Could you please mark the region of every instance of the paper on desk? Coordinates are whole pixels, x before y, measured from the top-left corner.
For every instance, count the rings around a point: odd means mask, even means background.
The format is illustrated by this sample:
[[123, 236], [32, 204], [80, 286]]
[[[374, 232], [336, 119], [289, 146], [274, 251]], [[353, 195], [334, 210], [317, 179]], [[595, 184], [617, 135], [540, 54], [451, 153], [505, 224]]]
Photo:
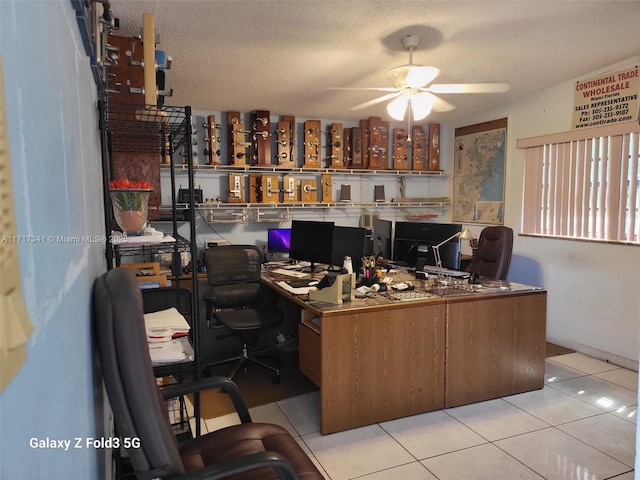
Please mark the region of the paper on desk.
[[285, 281], [279, 281], [275, 283], [288, 292], [294, 294], [308, 294], [311, 287], [293, 287]]
[[147, 330], [151, 328], [167, 328], [172, 330], [176, 333], [184, 333], [189, 332], [190, 327], [183, 315], [179, 313], [175, 307], [172, 308], [151, 313], [144, 314], [145, 326]]

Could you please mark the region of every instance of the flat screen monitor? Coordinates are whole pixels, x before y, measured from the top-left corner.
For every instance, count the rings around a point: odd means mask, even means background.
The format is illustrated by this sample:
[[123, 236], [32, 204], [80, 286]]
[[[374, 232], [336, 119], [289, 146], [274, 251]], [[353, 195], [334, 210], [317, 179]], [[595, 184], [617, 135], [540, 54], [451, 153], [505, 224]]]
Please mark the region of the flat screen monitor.
[[331, 265], [332, 261], [333, 222], [327, 222], [296, 220], [292, 220], [290, 249], [289, 252], [289, 257], [294, 260], [310, 262], [312, 271], [315, 271], [315, 264], [319, 263]]
[[268, 253], [288, 253], [290, 249], [291, 237], [291, 229], [268, 229], [267, 248]]
[[386, 220], [375, 218], [373, 224], [373, 254], [376, 256], [381, 256], [385, 259], [392, 259], [392, 249], [393, 227], [393, 222]]
[[[413, 267], [419, 258], [423, 258], [425, 264], [435, 266], [435, 260], [433, 247], [462, 230], [462, 224], [444, 223], [426, 223], [398, 222], [395, 227], [394, 250], [394, 259]], [[460, 240], [456, 238], [446, 243], [439, 248], [443, 268], [459, 269], [460, 247]]]
[[332, 265], [338, 268], [342, 268], [345, 255], [351, 257], [353, 272], [357, 274], [360, 270], [362, 266], [362, 258], [364, 258], [366, 230], [365, 228], [354, 227], [334, 226], [333, 230], [332, 251]]

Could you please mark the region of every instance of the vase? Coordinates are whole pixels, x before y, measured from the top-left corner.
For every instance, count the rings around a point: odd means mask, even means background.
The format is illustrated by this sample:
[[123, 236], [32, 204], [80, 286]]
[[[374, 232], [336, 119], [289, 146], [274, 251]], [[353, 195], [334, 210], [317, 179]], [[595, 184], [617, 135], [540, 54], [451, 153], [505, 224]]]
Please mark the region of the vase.
[[116, 222], [125, 235], [134, 236], [140, 235], [147, 223], [148, 217], [148, 203], [151, 190], [121, 189], [111, 189], [110, 194], [113, 207], [113, 211]]

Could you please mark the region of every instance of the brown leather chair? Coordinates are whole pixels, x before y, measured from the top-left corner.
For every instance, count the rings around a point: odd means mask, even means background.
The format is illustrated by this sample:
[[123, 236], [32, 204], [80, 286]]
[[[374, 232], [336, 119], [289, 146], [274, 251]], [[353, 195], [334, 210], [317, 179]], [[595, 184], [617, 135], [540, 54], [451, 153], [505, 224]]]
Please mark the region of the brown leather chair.
[[492, 226], [483, 229], [478, 240], [477, 248], [474, 250], [471, 262], [464, 271], [477, 274], [481, 277], [496, 280], [505, 280], [509, 269], [512, 254], [513, 242], [513, 229], [503, 226]]
[[[144, 325], [142, 297], [132, 270], [117, 268], [100, 276], [95, 282], [93, 292], [93, 322], [101, 369], [118, 433], [122, 438], [139, 438], [139, 447], [126, 449], [137, 479], [216, 479], [230, 477], [234, 480], [264, 480], [287, 479], [322, 480], [323, 477], [295, 440], [285, 429], [276, 425], [251, 422], [251, 417], [236, 385], [227, 377], [210, 377], [197, 382], [182, 383], [159, 389], [154, 378]], [[221, 429], [178, 444], [171, 430], [165, 400], [210, 388], [224, 389], [232, 399], [242, 423]]]

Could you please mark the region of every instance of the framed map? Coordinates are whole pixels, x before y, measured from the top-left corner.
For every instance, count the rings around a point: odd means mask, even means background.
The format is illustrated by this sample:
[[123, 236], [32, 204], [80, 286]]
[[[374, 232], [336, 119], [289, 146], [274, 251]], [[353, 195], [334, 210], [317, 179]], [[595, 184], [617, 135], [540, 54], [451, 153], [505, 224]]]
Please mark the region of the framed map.
[[453, 209], [453, 221], [460, 223], [476, 223], [496, 225], [502, 225], [504, 221], [505, 161], [507, 126], [507, 118], [501, 119], [456, 129], [454, 143]]

